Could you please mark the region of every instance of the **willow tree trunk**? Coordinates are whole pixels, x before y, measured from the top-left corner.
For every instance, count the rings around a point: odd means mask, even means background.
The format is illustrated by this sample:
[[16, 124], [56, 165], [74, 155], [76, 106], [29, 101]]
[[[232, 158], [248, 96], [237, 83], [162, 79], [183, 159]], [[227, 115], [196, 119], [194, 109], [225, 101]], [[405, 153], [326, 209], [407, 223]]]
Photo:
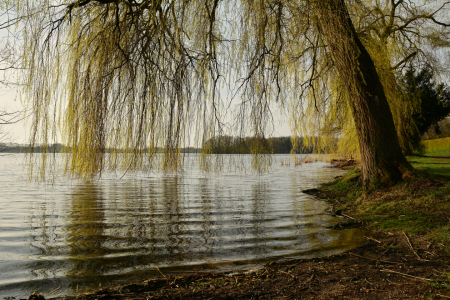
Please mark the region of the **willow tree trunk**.
[[350, 105], [356, 127], [360, 148], [362, 163], [362, 177], [365, 186], [375, 181], [390, 183], [402, 180], [403, 176], [410, 173], [412, 169], [402, 152], [391, 112], [379, 77], [373, 61], [358, 37], [350, 17], [344, 0], [315, 0], [315, 8], [319, 27], [327, 45], [342, 82], [349, 96]]

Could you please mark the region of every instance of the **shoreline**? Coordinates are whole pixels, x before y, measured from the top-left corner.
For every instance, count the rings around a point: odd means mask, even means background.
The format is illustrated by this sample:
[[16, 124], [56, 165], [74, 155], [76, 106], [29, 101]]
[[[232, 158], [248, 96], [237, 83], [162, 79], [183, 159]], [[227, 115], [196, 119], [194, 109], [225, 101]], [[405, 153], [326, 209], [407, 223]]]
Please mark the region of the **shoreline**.
[[[107, 289], [102, 289], [89, 294], [54, 298], [50, 299], [81, 300], [106, 299], [384, 299], [388, 298], [399, 299], [444, 299], [450, 297], [449, 292], [442, 285], [440, 275], [450, 272], [447, 261], [433, 255], [424, 254], [425, 249], [432, 253], [437, 245], [420, 245], [414, 240], [414, 251], [422, 253], [419, 260], [413, 252], [404, 236], [376, 231], [369, 231], [364, 236], [365, 242], [360, 246], [342, 253], [321, 258], [276, 261], [266, 264], [263, 269], [244, 272], [198, 272], [190, 275], [168, 276], [161, 273], [161, 277]], [[37, 295], [28, 299], [42, 300]]]

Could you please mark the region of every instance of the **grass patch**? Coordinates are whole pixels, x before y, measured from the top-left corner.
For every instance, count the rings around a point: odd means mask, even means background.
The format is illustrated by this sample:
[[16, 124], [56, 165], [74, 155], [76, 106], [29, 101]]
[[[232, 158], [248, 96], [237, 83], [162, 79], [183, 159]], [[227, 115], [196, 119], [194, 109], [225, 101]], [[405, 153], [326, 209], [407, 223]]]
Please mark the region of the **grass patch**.
[[425, 153], [425, 156], [431, 156], [429, 157], [436, 156], [450, 156], [450, 150], [446, 151], [436, 152]]
[[359, 170], [354, 170], [342, 178], [323, 186], [322, 190], [337, 211], [341, 209], [350, 215], [361, 220], [368, 228], [391, 232], [404, 232], [410, 235], [419, 236], [430, 241], [436, 241], [450, 248], [450, 159], [423, 157], [410, 157], [409, 159], [413, 166], [419, 171], [416, 177], [389, 187], [381, 187], [364, 194], [358, 182]]
[[423, 156], [414, 156], [410, 157], [407, 157], [413, 167], [417, 170], [426, 174], [431, 175], [436, 175], [445, 176], [450, 178], [450, 157], [446, 158], [442, 157], [439, 158]]

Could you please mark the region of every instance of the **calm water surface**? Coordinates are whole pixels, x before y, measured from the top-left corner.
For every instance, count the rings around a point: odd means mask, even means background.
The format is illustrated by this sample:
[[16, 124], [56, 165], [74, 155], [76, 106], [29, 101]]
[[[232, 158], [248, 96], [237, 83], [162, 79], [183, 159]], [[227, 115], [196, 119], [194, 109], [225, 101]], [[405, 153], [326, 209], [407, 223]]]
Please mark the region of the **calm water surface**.
[[182, 175], [144, 174], [128, 174], [123, 177], [106, 174], [101, 180], [85, 181], [68, 180], [62, 177], [54, 185], [27, 183], [22, 154], [0, 155], [0, 206], [0, 299], [6, 296], [25, 297], [37, 289], [47, 297], [53, 296], [85, 292], [97, 288], [159, 275], [156, 266], [164, 273], [171, 274], [182, 271], [205, 270], [227, 270], [257, 267], [270, 260], [322, 256], [345, 250], [361, 242], [361, 234], [357, 229], [337, 230], [327, 228], [339, 222], [338, 218], [331, 216], [329, 205], [302, 193], [301, 190], [315, 187], [345, 172], [328, 167], [327, 163], [319, 162], [297, 166], [282, 166], [280, 161], [290, 156], [276, 156], [270, 173], [262, 175], [252, 173], [249, 160], [240, 161], [241, 171], [225, 169], [218, 173], [201, 173], [196, 165], [188, 166]]

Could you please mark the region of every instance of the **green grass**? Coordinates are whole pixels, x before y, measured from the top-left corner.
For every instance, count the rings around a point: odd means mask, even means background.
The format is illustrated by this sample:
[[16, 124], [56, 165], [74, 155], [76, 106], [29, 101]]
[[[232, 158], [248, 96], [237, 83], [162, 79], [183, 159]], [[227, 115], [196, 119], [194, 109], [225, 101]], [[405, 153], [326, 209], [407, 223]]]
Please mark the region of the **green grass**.
[[411, 164], [419, 171], [416, 177], [409, 179], [390, 187], [379, 187], [365, 193], [358, 182], [359, 170], [352, 171], [342, 178], [323, 186], [322, 189], [337, 209], [342, 209], [347, 213], [363, 221], [369, 228], [392, 232], [405, 232], [412, 235], [420, 236], [431, 241], [436, 241], [450, 247], [450, 159], [426, 157], [408, 157]]
[[450, 158], [438, 158], [423, 156], [420, 157], [416, 156], [411, 157], [407, 157], [413, 167], [417, 170], [424, 173], [432, 175], [437, 175], [450, 177]]
[[450, 150], [446, 151], [435, 152], [425, 153], [425, 156], [431, 156], [429, 157], [436, 156], [450, 156]]

